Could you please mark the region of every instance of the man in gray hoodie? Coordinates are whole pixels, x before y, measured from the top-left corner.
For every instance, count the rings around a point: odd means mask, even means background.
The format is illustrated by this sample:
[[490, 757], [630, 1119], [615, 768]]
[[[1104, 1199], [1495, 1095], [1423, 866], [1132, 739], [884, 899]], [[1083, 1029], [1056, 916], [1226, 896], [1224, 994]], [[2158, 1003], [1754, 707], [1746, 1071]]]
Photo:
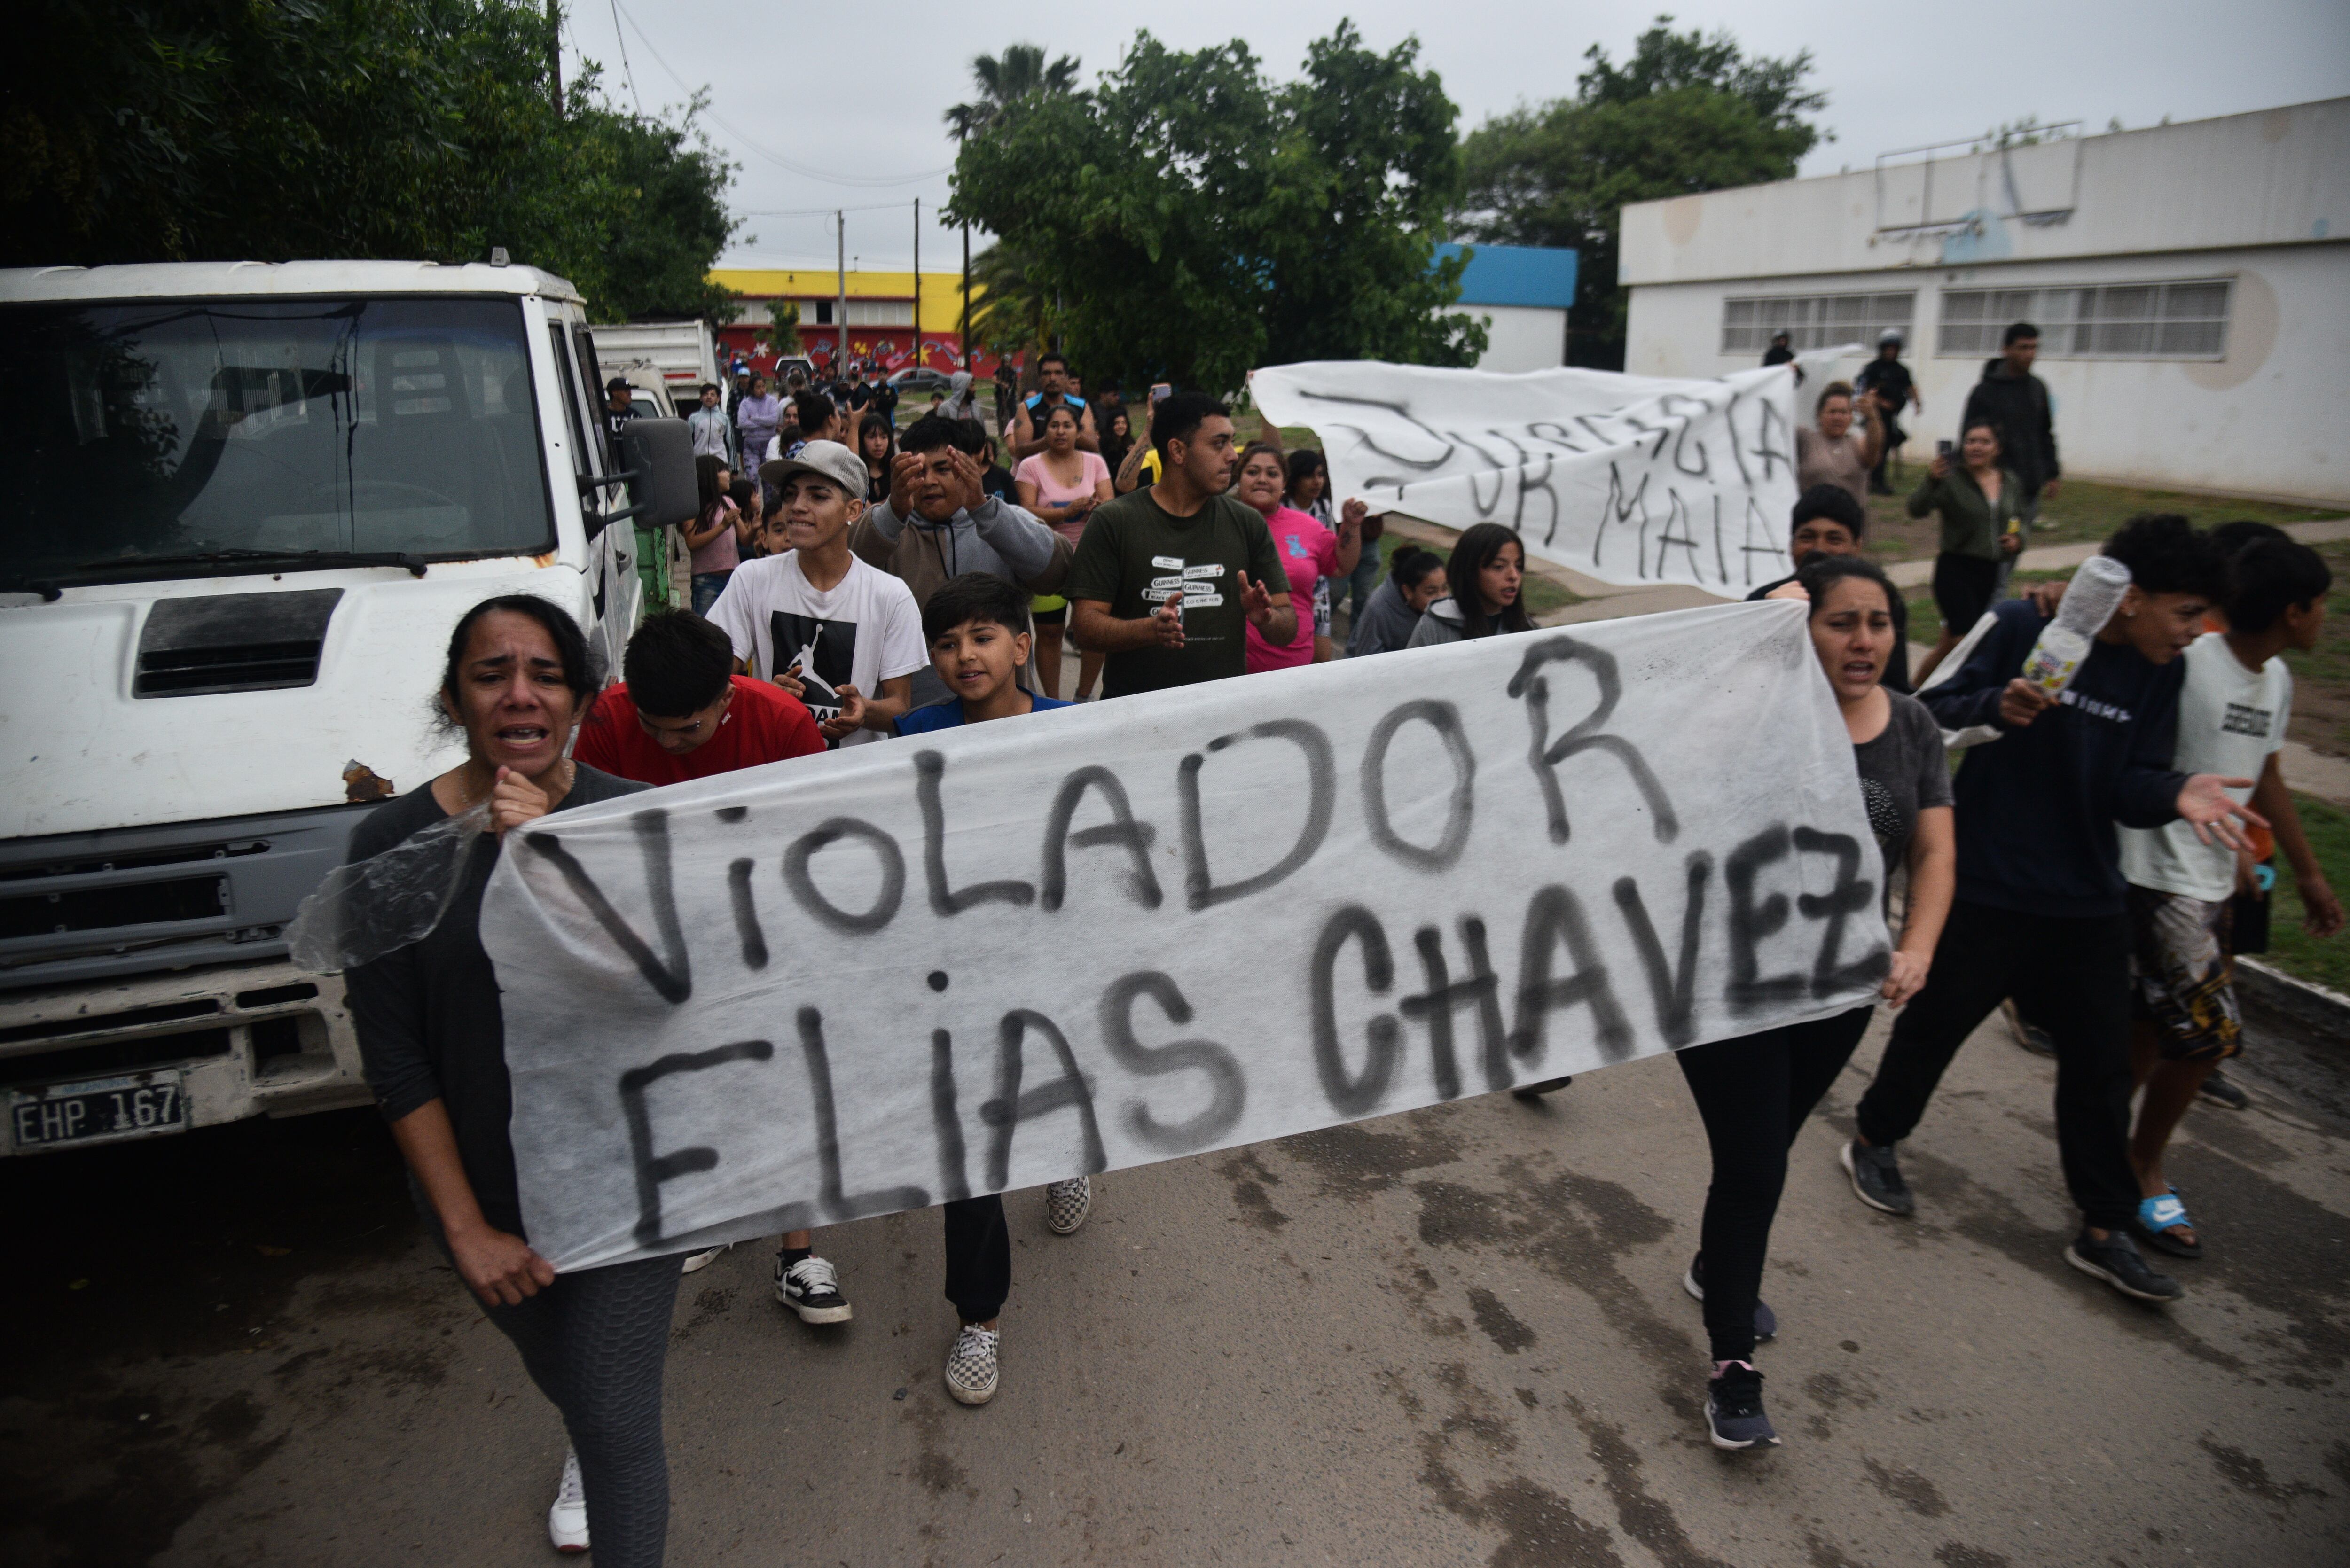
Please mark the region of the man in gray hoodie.
[[[981, 485], [983, 470], [978, 457], [984, 437], [976, 422], [931, 415], [917, 421], [900, 438], [900, 453], [892, 465], [889, 498], [868, 508], [852, 528], [848, 545], [858, 557], [904, 580], [920, 607], [939, 587], [957, 576], [976, 571], [1002, 577], [1037, 596], [1061, 592], [1073, 551], [1068, 541], [1017, 504], [985, 495]], [[913, 705], [920, 706], [953, 696], [933, 672], [925, 669], [913, 676]], [[1032, 657], [1024, 684], [1033, 692], [1040, 691]]]

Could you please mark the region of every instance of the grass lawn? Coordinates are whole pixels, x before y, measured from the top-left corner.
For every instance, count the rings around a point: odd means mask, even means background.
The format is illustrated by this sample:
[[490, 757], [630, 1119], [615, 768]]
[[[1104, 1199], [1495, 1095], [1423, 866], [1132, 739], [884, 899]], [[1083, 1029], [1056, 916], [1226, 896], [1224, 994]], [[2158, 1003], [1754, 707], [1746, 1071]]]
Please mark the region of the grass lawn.
[[[1908, 599], [1910, 641], [1929, 647], [1941, 636], [1941, 620], [1929, 586], [1908, 590], [1915, 596]], [[2009, 597], [2019, 597], [2022, 586], [2052, 579], [2068, 579], [2073, 574], [2071, 569], [2052, 571], [2018, 571], [2011, 575]]]
[[[2043, 504], [2038, 525], [2028, 535], [2027, 548], [2104, 540], [2129, 517], [2143, 512], [2177, 513], [2199, 526], [2242, 518], [2281, 524], [2340, 516], [2343, 511], [2187, 494], [2151, 489], [2065, 480], [2055, 498]], [[1924, 478], [1921, 465], [1908, 467], [1901, 495], [1871, 498], [1868, 504], [1871, 551], [1883, 562], [1930, 558], [1937, 549], [1939, 521], [1930, 514], [1925, 519], [1909, 519], [1904, 506], [1908, 488]]]
[[[1581, 602], [1580, 597], [1548, 577], [1530, 572], [1523, 580], [1521, 592], [1529, 616], [1537, 619], [1548, 613]], [[1384, 580], [1394, 546], [1401, 542], [1395, 534], [1386, 534], [1368, 546], [1378, 551], [1381, 576]]]
[[[2322, 941], [2310, 937], [2302, 927], [2302, 908], [2290, 867], [2281, 853], [2276, 859], [2278, 877], [2271, 914], [2271, 950], [2264, 959], [2276, 967], [2341, 992], [2350, 992], [2350, 932], [2338, 933]], [[2350, 814], [2307, 796], [2296, 794], [2294, 801], [2313, 849], [2328, 882], [2338, 891], [2350, 886]]]

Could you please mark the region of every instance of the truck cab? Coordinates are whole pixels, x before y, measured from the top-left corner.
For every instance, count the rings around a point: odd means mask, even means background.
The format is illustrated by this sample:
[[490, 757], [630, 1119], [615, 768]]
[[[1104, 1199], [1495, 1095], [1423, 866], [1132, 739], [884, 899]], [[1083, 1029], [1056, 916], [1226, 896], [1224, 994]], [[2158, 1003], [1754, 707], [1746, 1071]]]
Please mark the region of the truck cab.
[[0, 442], [10, 476], [0, 500], [0, 1154], [22, 1154], [366, 1101], [341, 983], [287, 962], [286, 928], [378, 801], [421, 785], [463, 757], [463, 736], [440, 722], [434, 697], [449, 634], [464, 609], [495, 594], [537, 593], [565, 607], [614, 667], [639, 608], [634, 528], [606, 525], [624, 504], [598, 405], [598, 358], [578, 294], [563, 280], [525, 266], [322, 261], [0, 270]]

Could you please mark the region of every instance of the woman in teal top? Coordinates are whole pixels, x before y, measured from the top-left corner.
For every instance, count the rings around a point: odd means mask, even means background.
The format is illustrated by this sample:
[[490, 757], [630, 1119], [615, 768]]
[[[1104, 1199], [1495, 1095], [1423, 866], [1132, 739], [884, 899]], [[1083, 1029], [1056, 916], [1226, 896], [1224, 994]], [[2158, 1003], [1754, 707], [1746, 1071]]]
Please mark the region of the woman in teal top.
[[2002, 467], [1999, 436], [1989, 423], [1977, 422], [1963, 431], [1960, 455], [1962, 466], [1955, 467], [1947, 452], [1939, 454], [1929, 466], [1926, 478], [1907, 500], [1906, 510], [1914, 519], [1939, 513], [1941, 533], [1932, 581], [1933, 596], [1943, 625], [1939, 640], [1919, 666], [1913, 679], [1920, 689], [1940, 660], [1962, 639], [1991, 606], [1999, 589], [2001, 569], [2020, 548], [2023, 487], [2014, 472]]

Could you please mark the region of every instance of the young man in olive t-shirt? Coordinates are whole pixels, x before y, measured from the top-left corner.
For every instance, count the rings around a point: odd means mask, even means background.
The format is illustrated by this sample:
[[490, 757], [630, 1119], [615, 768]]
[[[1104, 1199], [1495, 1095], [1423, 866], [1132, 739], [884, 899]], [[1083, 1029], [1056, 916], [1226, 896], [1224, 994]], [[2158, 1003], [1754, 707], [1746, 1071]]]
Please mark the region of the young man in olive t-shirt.
[[1182, 392], [1161, 401], [1152, 418], [1150, 440], [1163, 464], [1160, 482], [1097, 508], [1087, 523], [1066, 578], [1072, 638], [1080, 648], [1107, 653], [1103, 695], [1116, 697], [1244, 674], [1247, 623], [1276, 645], [1295, 639], [1295, 620], [1286, 587], [1288, 581], [1262, 514], [1227, 493], [1237, 467], [1229, 410], [1205, 394]]

